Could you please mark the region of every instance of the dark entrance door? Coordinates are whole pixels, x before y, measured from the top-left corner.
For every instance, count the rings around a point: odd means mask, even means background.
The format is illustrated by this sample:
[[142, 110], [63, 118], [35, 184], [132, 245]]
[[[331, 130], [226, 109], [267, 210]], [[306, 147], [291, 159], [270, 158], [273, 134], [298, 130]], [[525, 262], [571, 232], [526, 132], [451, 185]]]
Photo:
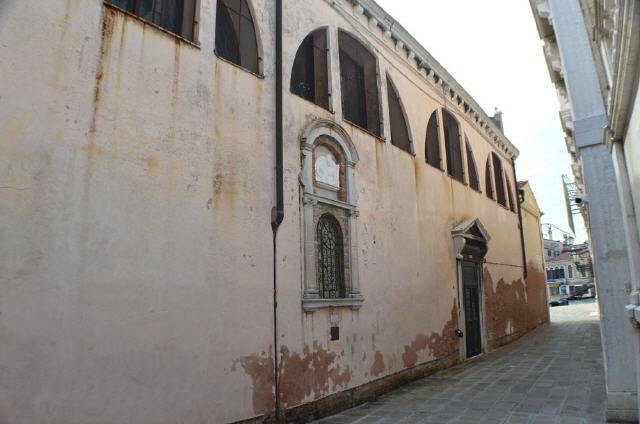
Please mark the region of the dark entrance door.
[[462, 264], [462, 275], [464, 303], [465, 317], [465, 331], [466, 349], [467, 357], [469, 358], [480, 354], [482, 350], [481, 330], [480, 297], [480, 281], [477, 263], [464, 261]]

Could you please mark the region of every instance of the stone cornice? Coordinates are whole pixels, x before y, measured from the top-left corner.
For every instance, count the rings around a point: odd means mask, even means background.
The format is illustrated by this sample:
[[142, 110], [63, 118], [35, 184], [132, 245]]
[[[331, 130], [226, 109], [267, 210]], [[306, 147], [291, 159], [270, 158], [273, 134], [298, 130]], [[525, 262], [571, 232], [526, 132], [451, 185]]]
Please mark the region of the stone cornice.
[[[460, 113], [468, 116], [486, 138], [493, 142], [494, 147], [508, 157], [514, 159], [519, 156], [519, 151], [487, 114], [471, 96], [425, 48], [407, 31], [381, 7], [373, 0], [342, 0], [352, 5], [354, 14], [364, 16], [368, 19], [370, 27], [379, 28], [381, 41], [394, 40], [397, 52], [403, 52], [407, 55], [402, 58], [406, 60], [427, 80], [433, 85], [439, 86], [451, 101], [452, 104], [457, 105]], [[339, 0], [325, 0], [335, 7], [339, 7]]]

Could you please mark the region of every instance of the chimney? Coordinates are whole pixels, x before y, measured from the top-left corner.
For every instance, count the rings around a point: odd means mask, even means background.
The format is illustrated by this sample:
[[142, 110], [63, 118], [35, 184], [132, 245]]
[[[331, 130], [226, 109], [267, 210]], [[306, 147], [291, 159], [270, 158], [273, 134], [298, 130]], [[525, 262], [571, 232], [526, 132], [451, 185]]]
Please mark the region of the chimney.
[[502, 112], [496, 107], [494, 111], [494, 114], [492, 118], [491, 116], [492, 121], [498, 126], [501, 131], [504, 131], [503, 124], [502, 116]]

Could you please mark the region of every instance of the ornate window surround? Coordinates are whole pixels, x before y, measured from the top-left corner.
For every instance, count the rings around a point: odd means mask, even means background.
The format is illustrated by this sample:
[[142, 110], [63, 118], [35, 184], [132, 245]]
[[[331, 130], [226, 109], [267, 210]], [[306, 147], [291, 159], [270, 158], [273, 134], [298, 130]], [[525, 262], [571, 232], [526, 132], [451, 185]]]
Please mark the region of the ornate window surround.
[[[308, 124], [301, 137], [302, 163], [302, 169], [299, 180], [303, 190], [302, 196], [303, 218], [303, 242], [304, 262], [302, 307], [305, 312], [311, 312], [330, 307], [349, 307], [354, 310], [360, 309], [364, 301], [360, 291], [358, 273], [357, 238], [357, 191], [355, 185], [355, 166], [359, 159], [356, 149], [350, 137], [343, 128], [330, 119], [317, 119]], [[315, 248], [316, 229], [314, 223], [314, 208], [319, 204], [323, 204], [344, 210], [348, 218], [344, 247], [348, 262], [350, 278], [350, 284], [345, 298], [335, 299], [321, 299], [317, 282]], [[346, 195], [344, 201], [332, 199], [316, 194], [314, 189], [313, 166], [313, 150], [319, 137], [324, 136], [334, 139], [344, 155], [345, 163], [345, 191]]]

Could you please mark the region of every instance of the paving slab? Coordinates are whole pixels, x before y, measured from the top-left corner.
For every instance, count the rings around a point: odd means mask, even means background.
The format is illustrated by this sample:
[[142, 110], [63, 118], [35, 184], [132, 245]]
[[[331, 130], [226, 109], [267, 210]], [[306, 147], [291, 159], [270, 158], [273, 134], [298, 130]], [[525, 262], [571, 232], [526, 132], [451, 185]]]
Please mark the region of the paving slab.
[[367, 404], [318, 421], [317, 424], [340, 423], [385, 423], [534, 424], [605, 424], [605, 383], [597, 304], [593, 302], [583, 302], [559, 307], [551, 308], [551, 323], [541, 327], [513, 343], [500, 349], [397, 389]]

